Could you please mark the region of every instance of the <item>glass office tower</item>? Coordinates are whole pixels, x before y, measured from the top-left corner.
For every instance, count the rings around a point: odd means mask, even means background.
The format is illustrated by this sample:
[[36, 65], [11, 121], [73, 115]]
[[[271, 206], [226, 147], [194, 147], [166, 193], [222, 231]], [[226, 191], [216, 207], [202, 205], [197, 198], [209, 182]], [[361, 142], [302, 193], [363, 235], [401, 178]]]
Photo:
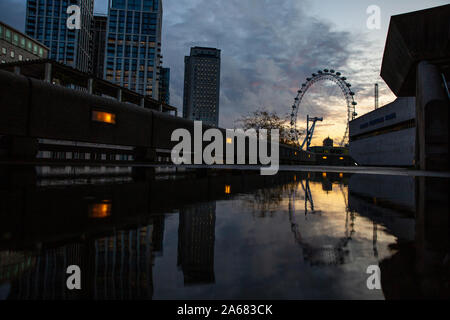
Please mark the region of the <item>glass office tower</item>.
[[[85, 72], [92, 72], [92, 67], [91, 53], [92, 41], [91, 26], [92, 28], [94, 0], [27, 0], [25, 33], [50, 48], [50, 58], [78, 69]], [[67, 8], [71, 5], [78, 5], [81, 10], [81, 30], [69, 30], [67, 27]]]
[[107, 33], [104, 77], [105, 79], [142, 94], [151, 96], [155, 99], [159, 99], [159, 75], [161, 60], [162, 0], [109, 0]]
[[160, 81], [159, 97], [159, 101], [160, 101], [166, 104], [170, 104], [170, 68], [161, 68]]

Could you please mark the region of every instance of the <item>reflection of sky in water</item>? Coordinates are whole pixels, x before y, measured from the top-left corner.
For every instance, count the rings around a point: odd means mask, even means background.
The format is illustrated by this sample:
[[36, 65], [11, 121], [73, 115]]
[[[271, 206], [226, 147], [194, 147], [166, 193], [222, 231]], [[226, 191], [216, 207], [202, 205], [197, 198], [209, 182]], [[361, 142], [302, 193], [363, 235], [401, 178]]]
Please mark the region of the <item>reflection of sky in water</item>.
[[[215, 282], [208, 284], [184, 286], [182, 270], [177, 268], [178, 232], [178, 215], [171, 215], [166, 218], [165, 224], [164, 255], [156, 258], [153, 270], [154, 288], [153, 298], [216, 299], [262, 298], [297, 299], [306, 298], [383, 299], [382, 290], [368, 290], [366, 286], [367, 277], [366, 270], [369, 265], [374, 264], [391, 254], [387, 247], [396, 241], [395, 237], [384, 232], [381, 226], [376, 227], [378, 259], [374, 255], [373, 244], [374, 226], [372, 221], [355, 213], [352, 239], [347, 242], [345, 249], [349, 252], [345, 257], [343, 264], [313, 266], [303, 258], [305, 246], [313, 251], [338, 246], [351, 230], [349, 219], [346, 230], [346, 209], [344, 194], [347, 195], [347, 186], [341, 188], [333, 183], [332, 190], [324, 191], [320, 182], [309, 182], [316, 213], [304, 214], [304, 193], [300, 185], [296, 185], [295, 218], [303, 247], [297, 242], [291, 229], [291, 221], [289, 217], [289, 195], [293, 191], [286, 187], [277, 202], [270, 205], [261, 202], [255, 203], [253, 195], [243, 195], [227, 201], [216, 201], [216, 212], [214, 252], [214, 264]], [[261, 214], [261, 208], [267, 209], [266, 213]]]

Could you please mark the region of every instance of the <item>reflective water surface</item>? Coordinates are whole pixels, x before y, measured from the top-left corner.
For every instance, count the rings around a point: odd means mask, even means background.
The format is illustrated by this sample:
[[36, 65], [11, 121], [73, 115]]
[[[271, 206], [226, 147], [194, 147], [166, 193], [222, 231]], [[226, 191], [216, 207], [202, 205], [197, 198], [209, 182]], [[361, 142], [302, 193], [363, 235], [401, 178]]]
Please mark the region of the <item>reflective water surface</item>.
[[[272, 178], [249, 174], [162, 176], [144, 179], [145, 174], [110, 178], [66, 177], [36, 178], [34, 170], [4, 169], [0, 186], [0, 299], [387, 299], [427, 297], [449, 298], [449, 269], [448, 179], [332, 173], [280, 173]], [[67, 268], [72, 264], [81, 268], [81, 290], [67, 290]], [[367, 268], [372, 265], [378, 266], [381, 272], [380, 289], [369, 290]]]

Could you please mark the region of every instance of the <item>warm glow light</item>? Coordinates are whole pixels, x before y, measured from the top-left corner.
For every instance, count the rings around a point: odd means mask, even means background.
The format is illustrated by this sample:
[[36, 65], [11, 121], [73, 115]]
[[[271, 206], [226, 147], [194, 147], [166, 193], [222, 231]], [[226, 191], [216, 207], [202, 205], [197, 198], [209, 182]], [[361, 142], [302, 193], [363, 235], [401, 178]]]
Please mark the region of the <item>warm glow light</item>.
[[111, 124], [115, 124], [116, 122], [116, 115], [111, 113], [101, 111], [93, 110], [92, 113], [92, 120], [94, 121], [107, 123]]
[[227, 144], [231, 144], [232, 142], [232, 138], [228, 138], [230, 137], [226, 138], [226, 142]]
[[310, 156], [312, 155], [308, 154], [308, 158], [312, 157]]
[[322, 174], [323, 177], [326, 177], [327, 175], [326, 171], [325, 173], [324, 171]]
[[231, 186], [229, 185], [225, 185], [225, 194], [230, 194], [231, 192]]
[[338, 159], [342, 160], [345, 158], [341, 157]]
[[297, 155], [297, 152], [295, 152], [295, 155]]
[[327, 156], [324, 156], [321, 158], [326, 159], [327, 159]]
[[342, 178], [343, 178], [343, 173], [339, 173], [339, 177]]
[[90, 204], [89, 207], [89, 216], [90, 218], [99, 219], [106, 218], [110, 216], [111, 216], [111, 214], [112, 204], [108, 201], [103, 201], [102, 203], [98, 203]]
[[294, 181], [296, 181], [296, 175], [294, 175]]

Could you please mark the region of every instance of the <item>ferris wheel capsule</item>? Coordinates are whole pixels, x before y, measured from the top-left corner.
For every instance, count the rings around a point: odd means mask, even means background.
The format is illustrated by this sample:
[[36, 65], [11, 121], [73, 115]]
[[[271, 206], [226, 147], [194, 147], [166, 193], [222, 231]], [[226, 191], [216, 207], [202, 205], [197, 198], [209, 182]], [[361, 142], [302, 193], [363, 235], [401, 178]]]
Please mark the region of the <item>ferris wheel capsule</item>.
[[318, 70], [318, 73], [320, 74], [324, 73], [320, 70]]
[[304, 83], [303, 82], [302, 87], [305, 87], [307, 85]]
[[344, 81], [348, 79], [345, 77], [340, 78]]
[[330, 73], [334, 73], [336, 71], [332, 69], [331, 68]]
[[328, 69], [324, 69], [324, 72], [328, 73], [330, 71]]
[[357, 102], [353, 101], [352, 104], [352, 105], [356, 106], [354, 105], [357, 105]]
[[348, 93], [353, 96], [356, 94], [353, 92]]
[[314, 77], [317, 75], [314, 73], [311, 75]]
[[308, 77], [306, 80], [309, 81], [312, 79]]
[[342, 74], [340, 72], [336, 72], [336, 75], [339, 76]]
[[348, 87], [351, 87], [351, 84], [350, 83], [346, 83], [347, 88]]

